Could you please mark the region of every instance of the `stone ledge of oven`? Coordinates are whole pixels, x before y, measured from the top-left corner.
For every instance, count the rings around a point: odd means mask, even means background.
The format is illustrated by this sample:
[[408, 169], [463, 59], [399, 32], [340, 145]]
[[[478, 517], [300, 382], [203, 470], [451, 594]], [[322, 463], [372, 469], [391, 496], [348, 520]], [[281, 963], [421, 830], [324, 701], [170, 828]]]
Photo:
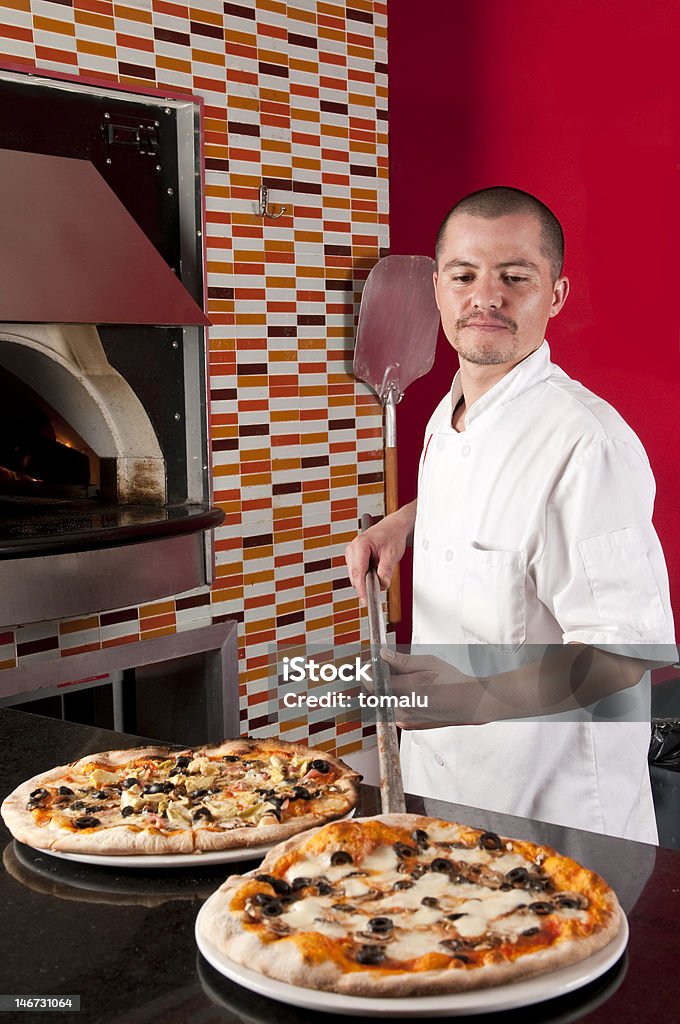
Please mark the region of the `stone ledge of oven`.
[[6, 559], [58, 554], [126, 545], [151, 539], [205, 531], [221, 525], [225, 517], [221, 509], [203, 504], [183, 504], [167, 506], [106, 505], [85, 501], [31, 501], [2, 498], [0, 502], [0, 559]]

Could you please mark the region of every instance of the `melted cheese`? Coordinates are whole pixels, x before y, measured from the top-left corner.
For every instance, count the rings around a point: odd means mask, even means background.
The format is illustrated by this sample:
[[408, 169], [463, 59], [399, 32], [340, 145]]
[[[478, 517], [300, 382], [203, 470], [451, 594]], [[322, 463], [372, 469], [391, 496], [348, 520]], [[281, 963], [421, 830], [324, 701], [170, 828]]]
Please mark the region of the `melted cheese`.
[[378, 847], [370, 854], [364, 857], [360, 866], [362, 870], [376, 871], [381, 874], [392, 873], [396, 873], [397, 866], [399, 861], [395, 852], [392, 846], [383, 845]]
[[350, 897], [356, 897], [364, 895], [369, 892], [369, 887], [361, 878], [347, 878], [342, 884], [342, 888], [345, 896]]
[[429, 931], [415, 931], [410, 933], [402, 932], [387, 946], [386, 953], [392, 959], [407, 961], [434, 952], [441, 952], [443, 948], [438, 945], [437, 936]]
[[[397, 870], [400, 861], [391, 843], [378, 846], [359, 863], [330, 866], [331, 850], [308, 856], [288, 869], [285, 877], [290, 883], [295, 877], [326, 878], [334, 885], [334, 892], [328, 896], [305, 895], [288, 906], [280, 918], [294, 932], [311, 931], [334, 937], [346, 936], [359, 945], [372, 941], [384, 946], [389, 960], [410, 961], [429, 954], [452, 956], [452, 952], [440, 943], [448, 937], [483, 941], [489, 935], [515, 943], [526, 930], [542, 925], [541, 919], [525, 908], [532, 898], [522, 889], [503, 890], [475, 882], [456, 882], [445, 872], [428, 871], [415, 880]], [[421, 863], [440, 857], [485, 866], [500, 876], [518, 867], [531, 868], [531, 863], [517, 853], [488, 851], [477, 847], [450, 850], [436, 845], [430, 831], [430, 846], [417, 857]], [[383, 933], [372, 931], [368, 923], [374, 917], [388, 917], [393, 926]], [[554, 908], [555, 917], [587, 920], [587, 914], [580, 910]], [[451, 841], [457, 834], [457, 829], [439, 828], [443, 841]], [[413, 882], [408, 888], [394, 889], [398, 881]], [[434, 906], [422, 905], [425, 898], [437, 900]], [[357, 870], [369, 873], [349, 878]], [[448, 919], [452, 914], [461, 915], [454, 920]], [[343, 900], [350, 910], [342, 910]]]
[[327, 897], [320, 897], [308, 896], [289, 905], [280, 919], [295, 929], [303, 930], [308, 928], [314, 923], [316, 918], [323, 918], [330, 907], [331, 900]]

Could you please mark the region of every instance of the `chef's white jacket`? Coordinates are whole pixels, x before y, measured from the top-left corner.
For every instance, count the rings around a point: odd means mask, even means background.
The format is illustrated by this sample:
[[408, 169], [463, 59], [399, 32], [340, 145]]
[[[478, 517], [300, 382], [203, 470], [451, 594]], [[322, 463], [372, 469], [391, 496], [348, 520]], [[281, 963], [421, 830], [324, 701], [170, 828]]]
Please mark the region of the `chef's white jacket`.
[[[435, 653], [480, 676], [535, 659], [541, 645], [577, 642], [665, 663], [675, 660], [674, 635], [666, 566], [651, 520], [656, 485], [642, 443], [615, 410], [551, 363], [546, 341], [466, 411], [464, 432], [454, 431], [450, 416], [462, 394], [459, 375], [428, 423], [420, 465], [414, 545], [413, 653]], [[603, 716], [593, 708], [567, 715], [402, 733], [402, 767], [408, 792], [649, 842], [658, 841], [646, 758], [650, 738], [648, 675], [637, 686], [614, 696]]]

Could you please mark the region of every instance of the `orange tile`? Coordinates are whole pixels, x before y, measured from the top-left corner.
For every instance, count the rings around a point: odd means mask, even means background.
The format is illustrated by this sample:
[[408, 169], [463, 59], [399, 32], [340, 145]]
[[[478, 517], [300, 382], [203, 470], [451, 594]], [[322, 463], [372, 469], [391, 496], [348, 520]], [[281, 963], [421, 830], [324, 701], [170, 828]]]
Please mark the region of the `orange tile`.
[[143, 630], [141, 635], [143, 640], [158, 638], [164, 636], [172, 635], [176, 633], [176, 628], [174, 626], [166, 626], [162, 628], [157, 628], [149, 630]]
[[146, 634], [150, 630], [154, 630], [172, 626], [172, 632], [176, 631], [176, 618], [174, 610], [170, 613], [161, 615], [149, 616], [140, 616], [140, 628], [141, 632]]
[[225, 56], [226, 55], [209, 51], [192, 48], [191, 53], [192, 61], [196, 62], [224, 67], [226, 61]]
[[99, 619], [98, 615], [92, 615], [87, 617], [65, 622], [59, 623], [59, 631], [60, 635], [67, 635], [73, 633], [99, 628]]
[[[42, 17], [35, 15], [32, 20], [34, 30], [38, 30], [55, 33], [73, 36], [75, 35], [75, 25], [69, 21], [62, 21], [50, 18]], [[4, 2], [0, 6], [7, 6]]]
[[77, 24], [81, 24], [99, 28], [109, 31], [113, 30], [115, 26], [113, 18], [105, 14], [99, 13], [95, 10], [79, 9], [74, 10], [74, 19]]
[[113, 60], [116, 60], [117, 52], [115, 47], [96, 43], [85, 40], [78, 39], [76, 43], [78, 53], [85, 53], [99, 56]]
[[220, 27], [222, 27], [224, 17], [223, 13], [212, 12], [196, 7], [189, 7], [189, 15], [191, 20], [197, 22], [214, 25]]
[[[76, 53], [70, 53], [49, 47], [41, 46], [36, 44], [36, 56], [37, 60], [70, 64], [77, 67], [78, 59]], [[5, 32], [5, 29], [0, 30]]]
[[139, 642], [140, 638], [139, 634], [129, 634], [131, 635], [108, 639], [102, 642], [101, 648], [104, 649], [119, 646], [126, 644]]
[[[122, 4], [114, 4], [114, 13], [116, 18], [133, 21], [141, 23], [151, 24], [153, 16], [151, 10], [143, 10]], [[157, 1], [154, 6], [154, 10], [159, 11], [159, 5]], [[176, 5], [167, 4], [168, 7]]]
[[265, 10], [282, 15], [286, 15], [286, 4], [277, 0], [256, 0], [256, 7], [260, 10]]
[[157, 13], [164, 14], [182, 19], [189, 19], [189, 9], [188, 5], [171, 2], [168, 0], [153, 0], [153, 10]]
[[[82, 644], [74, 647], [61, 650], [60, 657], [68, 657], [78, 654], [101, 650], [101, 645], [97, 642], [89, 642], [91, 643]], [[0, 668], [5, 667], [5, 663], [0, 663]], [[7, 667], [14, 667], [10, 663]]]

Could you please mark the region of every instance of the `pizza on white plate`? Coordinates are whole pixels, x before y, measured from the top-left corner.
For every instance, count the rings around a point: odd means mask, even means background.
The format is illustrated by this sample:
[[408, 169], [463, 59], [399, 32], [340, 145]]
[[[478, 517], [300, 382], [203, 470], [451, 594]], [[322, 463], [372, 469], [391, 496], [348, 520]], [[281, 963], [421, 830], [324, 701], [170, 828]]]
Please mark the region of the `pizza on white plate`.
[[406, 814], [338, 821], [282, 843], [268, 854], [258, 870], [228, 879], [201, 911], [200, 932], [228, 960], [291, 984], [359, 996], [405, 996], [446, 993], [505, 984], [577, 962], [607, 945], [622, 927], [622, 912], [614, 893], [601, 878], [551, 848], [444, 821]]
[[2, 804], [2, 815], [13, 837], [33, 847], [50, 851], [100, 855], [181, 854], [269, 845], [347, 813], [356, 805], [360, 776], [342, 761], [324, 751], [276, 739], [245, 739], [182, 750], [153, 746], [90, 754], [75, 762], [45, 771], [19, 786]]

